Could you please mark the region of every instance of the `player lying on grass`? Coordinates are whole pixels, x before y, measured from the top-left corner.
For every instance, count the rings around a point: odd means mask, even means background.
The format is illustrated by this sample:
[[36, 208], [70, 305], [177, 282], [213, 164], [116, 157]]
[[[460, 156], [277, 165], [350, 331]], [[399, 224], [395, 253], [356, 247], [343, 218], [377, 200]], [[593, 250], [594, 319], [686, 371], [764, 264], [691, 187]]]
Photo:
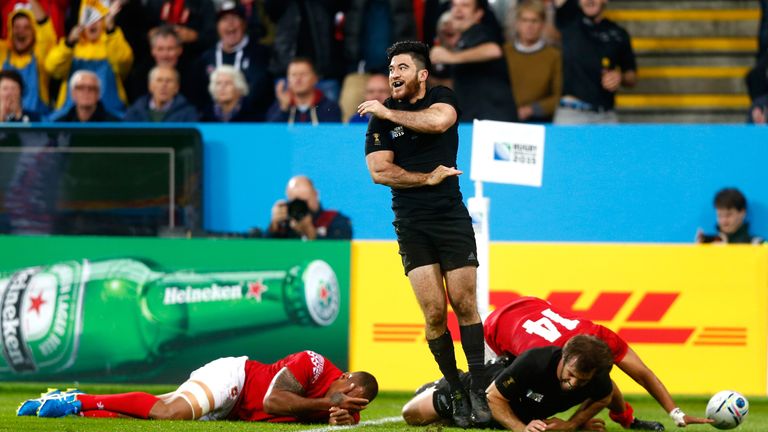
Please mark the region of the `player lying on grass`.
[[18, 408], [17, 415], [37, 415], [41, 417], [60, 417], [73, 414], [89, 417], [129, 417], [146, 419], [211, 420], [227, 419], [232, 420], [282, 422], [326, 422], [332, 425], [346, 425], [359, 423], [360, 413], [378, 394], [377, 380], [367, 372], [344, 373], [323, 356], [310, 350], [292, 354], [272, 364], [265, 364], [242, 357], [230, 357], [217, 359], [192, 372], [188, 380], [174, 392], [159, 396], [138, 392], [109, 395], [88, 395], [77, 392], [51, 393], [40, 398], [26, 401]]
[[[522, 297], [498, 308], [487, 317], [484, 324], [484, 332], [487, 345], [495, 354], [514, 357], [532, 348], [552, 345], [561, 346], [571, 337], [578, 334], [591, 334], [603, 340], [610, 348], [613, 354], [614, 363], [624, 372], [649, 392], [668, 413], [678, 426], [685, 426], [689, 424], [711, 423], [712, 420], [689, 416], [677, 407], [667, 389], [659, 379], [643, 362], [621, 337], [606, 327], [576, 316], [572, 313], [556, 307], [544, 300], [533, 297]], [[628, 429], [651, 430], [661, 431], [665, 428], [661, 423], [636, 419], [633, 414], [633, 409], [623, 398], [621, 391], [614, 383], [614, 390], [609, 409], [611, 419]]]
[[[516, 358], [508, 365], [495, 363], [488, 369], [494, 378], [487, 391], [488, 401], [496, 427], [521, 432], [540, 432], [546, 430], [583, 430], [606, 431], [604, 420], [592, 418], [609, 403], [613, 386], [609, 374], [613, 364], [611, 351], [605, 343], [596, 337], [585, 335], [577, 335], [570, 339], [563, 348], [551, 346], [529, 350]], [[424, 386], [403, 408], [402, 414], [408, 425], [424, 425], [436, 422], [451, 422], [450, 388], [444, 378]], [[551, 416], [577, 405], [581, 405], [569, 420], [564, 420]], [[462, 374], [462, 383], [468, 387], [469, 374]]]

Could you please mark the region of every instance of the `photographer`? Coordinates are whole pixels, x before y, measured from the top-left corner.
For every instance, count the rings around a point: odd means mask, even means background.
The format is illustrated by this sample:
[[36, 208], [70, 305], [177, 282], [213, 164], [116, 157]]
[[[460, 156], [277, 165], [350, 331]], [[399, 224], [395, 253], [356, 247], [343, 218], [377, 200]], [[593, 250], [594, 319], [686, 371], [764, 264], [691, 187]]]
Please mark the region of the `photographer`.
[[350, 219], [337, 211], [323, 209], [319, 201], [318, 194], [311, 180], [307, 176], [300, 175], [290, 178], [286, 190], [287, 200], [279, 200], [273, 205], [270, 225], [266, 231], [265, 236], [271, 238], [299, 238], [311, 240], [320, 239], [352, 239], [352, 229]]

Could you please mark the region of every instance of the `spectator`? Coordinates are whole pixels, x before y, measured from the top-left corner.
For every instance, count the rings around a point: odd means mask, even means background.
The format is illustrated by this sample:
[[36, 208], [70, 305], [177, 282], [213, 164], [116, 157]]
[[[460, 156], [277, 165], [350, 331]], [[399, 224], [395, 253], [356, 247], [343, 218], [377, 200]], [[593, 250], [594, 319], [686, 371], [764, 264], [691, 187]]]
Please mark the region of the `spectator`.
[[203, 121], [214, 122], [253, 122], [257, 120], [257, 115], [246, 102], [249, 90], [243, 74], [239, 69], [229, 65], [222, 65], [215, 69], [211, 75], [208, 90], [213, 102], [203, 116]]
[[759, 24], [758, 39], [759, 44], [757, 53], [758, 57], [768, 54], [768, 0], [759, 0], [760, 5], [761, 13]]
[[552, 120], [562, 89], [562, 60], [559, 50], [546, 44], [543, 35], [546, 17], [545, 5], [539, 0], [527, 0], [516, 7], [516, 36], [514, 40], [505, 44], [504, 49], [517, 106], [519, 120], [529, 122], [548, 122]]
[[[27, 8], [29, 4], [34, 8], [35, 2], [40, 6], [45, 14], [49, 16], [55, 32], [56, 38], [63, 36], [65, 27], [64, 23], [65, 13], [68, 7], [69, 0], [11, 0], [9, 1], [3, 1], [0, 10], [2, 16], [0, 19], [2, 23], [9, 23], [8, 18], [16, 13], [17, 10]], [[10, 26], [2, 28], [2, 39], [8, 38], [8, 31], [12, 27]]]
[[270, 108], [267, 114], [267, 121], [271, 122], [306, 123], [316, 125], [322, 122], [341, 122], [341, 111], [338, 104], [326, 97], [321, 90], [316, 88], [318, 77], [310, 60], [306, 58], [296, 58], [289, 64], [287, 80], [281, 80], [277, 83], [275, 93], [277, 99]]
[[148, 75], [149, 87], [149, 94], [141, 97], [129, 108], [124, 119], [125, 121], [142, 122], [192, 122], [197, 121], [199, 117], [195, 107], [188, 102], [184, 96], [179, 94], [179, 72], [171, 66], [155, 66]]
[[[267, 48], [259, 44], [255, 38], [251, 38], [246, 32], [245, 10], [243, 6], [232, 0], [225, 0], [218, 11], [217, 28], [219, 39], [215, 47], [203, 53], [198, 73], [202, 74], [201, 81], [207, 85], [211, 72], [223, 65], [231, 65], [242, 72], [249, 88], [248, 98], [245, 102], [249, 111], [253, 111], [257, 116], [256, 120], [263, 120], [263, 116], [273, 100], [272, 87], [272, 80], [268, 72], [269, 53]], [[207, 95], [198, 95], [193, 102], [202, 110], [208, 109], [211, 102]]]
[[559, 0], [556, 18], [557, 24], [562, 34], [563, 76], [563, 96], [556, 111], [554, 122], [561, 124], [607, 123], [618, 123], [618, 117], [615, 111], [615, 94], [621, 86], [633, 87], [637, 81], [635, 56], [631, 46], [630, 37], [626, 30], [605, 17], [605, 8], [608, 0]]
[[72, 106], [68, 108], [63, 108], [51, 115], [51, 120], [55, 122], [115, 122], [120, 121], [119, 118], [109, 112], [105, 107], [101, 101], [102, 91], [102, 84], [97, 74], [89, 70], [81, 69], [73, 73], [69, 81], [69, 93], [73, 102]]
[[25, 111], [22, 107], [22, 97], [24, 85], [21, 75], [16, 70], [4, 70], [0, 71], [0, 122], [17, 122], [26, 123], [40, 121], [40, 117], [37, 113]]
[[145, 10], [148, 17], [148, 23], [150, 27], [150, 40], [156, 30], [164, 26], [172, 27], [184, 46], [184, 51], [192, 58], [197, 58], [200, 54], [214, 45], [215, 41], [215, 21], [216, 11], [212, 0], [145, 0]]
[[169, 66], [174, 68], [180, 73], [180, 92], [189, 100], [195, 96], [194, 76], [189, 72], [192, 68], [191, 62], [185, 60], [183, 43], [172, 26], [162, 26], [155, 29], [152, 33], [149, 40], [150, 46], [150, 56], [136, 64], [131, 71], [126, 83], [129, 99], [134, 100], [147, 93], [148, 89], [147, 77], [151, 69], [156, 66]]
[[338, 211], [323, 209], [320, 203], [318, 193], [310, 179], [302, 175], [291, 177], [286, 188], [286, 200], [279, 200], [273, 205], [270, 225], [265, 233], [267, 237], [276, 238], [300, 238], [308, 240], [323, 239], [352, 239], [352, 228], [350, 219]]
[[4, 70], [16, 70], [22, 78], [26, 92], [23, 94], [22, 105], [25, 111], [46, 115], [49, 111], [50, 100], [49, 89], [49, 76], [43, 66], [47, 55], [56, 42], [56, 35], [51, 21], [37, 0], [30, 2], [31, 10], [24, 8], [18, 8], [9, 14], [8, 25], [9, 30], [7, 39], [0, 43], [0, 67]]
[[374, 73], [387, 73], [389, 67], [385, 50], [395, 42], [401, 40], [412, 40], [416, 38], [416, 33], [413, 4], [413, 0], [352, 0], [345, 16], [344, 27], [344, 45], [345, 57], [348, 67], [347, 72]]
[[[62, 38], [58, 45], [52, 49], [45, 61], [45, 68], [56, 79], [66, 80], [79, 70], [89, 70], [98, 76], [101, 87], [101, 102], [108, 111], [120, 115], [124, 112], [127, 99], [122, 82], [130, 70], [133, 60], [133, 53], [120, 28], [115, 25], [115, 18], [120, 11], [122, 2], [114, 1], [108, 10], [98, 9], [90, 4], [82, 3], [81, 19], [66, 38]], [[73, 86], [62, 85], [56, 106], [61, 110], [69, 110], [73, 104], [73, 97], [67, 90]]]
[[768, 94], [762, 96], [755, 99], [752, 104], [750, 108], [747, 123], [754, 124], [766, 124], [768, 116]]
[[749, 234], [749, 224], [745, 222], [747, 207], [747, 201], [744, 195], [736, 188], [726, 188], [721, 190], [715, 195], [714, 202], [717, 220], [717, 234], [713, 235], [706, 235], [700, 228], [696, 235], [696, 243], [708, 243], [717, 242], [737, 244], [758, 244], [763, 243], [763, 238]]
[[[390, 97], [391, 91], [387, 75], [381, 74], [374, 74], [369, 76], [365, 88], [364, 100], [377, 100], [382, 103], [388, 98]], [[349, 123], [367, 123], [370, 118], [371, 114], [369, 113], [364, 116], [361, 116], [356, 113], [349, 118]]]
[[344, 73], [343, 50], [341, 39], [341, 28], [337, 28], [336, 17], [338, 12], [346, 12], [347, 0], [264, 0], [266, 12], [276, 26], [276, 31], [270, 70], [275, 77], [286, 76], [289, 64], [297, 57], [310, 59], [320, 79], [319, 86], [328, 98], [337, 101], [339, 97], [339, 83]]
[[430, 53], [431, 63], [453, 64], [453, 87], [461, 108], [460, 121], [467, 122], [476, 119], [483, 119], [505, 121], [517, 121], [517, 111], [501, 44], [501, 32], [482, 22], [487, 10], [487, 0], [453, 0], [451, 7], [451, 18], [456, 30], [460, 32], [461, 36], [454, 52], [443, 46], [433, 47]]
[[[455, 50], [456, 46], [462, 34], [456, 30], [452, 20], [450, 10], [448, 10], [441, 15], [437, 23], [437, 35], [434, 45], [444, 47], [451, 51]], [[452, 89], [453, 87], [452, 75], [453, 73], [452, 66], [447, 64], [438, 63], [433, 65], [433, 69], [428, 78], [428, 85], [432, 86], [443, 85]]]
[[754, 100], [763, 95], [768, 94], [768, 52], [764, 52], [758, 59], [755, 66], [749, 71], [746, 77], [746, 83], [751, 100]]

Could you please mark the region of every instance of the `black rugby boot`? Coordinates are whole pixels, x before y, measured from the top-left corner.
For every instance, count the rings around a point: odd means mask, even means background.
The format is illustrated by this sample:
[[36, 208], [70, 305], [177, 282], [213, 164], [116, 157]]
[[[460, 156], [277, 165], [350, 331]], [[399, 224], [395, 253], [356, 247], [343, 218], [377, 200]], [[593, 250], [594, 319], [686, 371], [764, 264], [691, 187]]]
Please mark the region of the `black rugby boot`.
[[485, 391], [480, 389], [470, 391], [470, 398], [472, 409], [472, 419], [474, 426], [482, 428], [488, 426], [493, 418], [487, 402], [487, 397]]
[[629, 429], [636, 430], [660, 431], [664, 431], [665, 427], [659, 422], [653, 421], [649, 421], [641, 420], [636, 417], [630, 425]]
[[470, 398], [466, 391], [460, 388], [461, 389], [452, 390], [450, 394], [452, 413], [452, 417], [454, 424], [458, 427], [466, 429], [472, 426], [472, 407], [470, 402]]

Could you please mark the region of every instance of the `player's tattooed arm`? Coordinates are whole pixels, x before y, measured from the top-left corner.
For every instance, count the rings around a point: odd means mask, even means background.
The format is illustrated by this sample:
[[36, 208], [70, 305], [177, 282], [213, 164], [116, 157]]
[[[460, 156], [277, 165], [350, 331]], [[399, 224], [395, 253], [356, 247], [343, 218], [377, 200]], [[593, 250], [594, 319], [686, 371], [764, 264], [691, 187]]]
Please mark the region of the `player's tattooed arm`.
[[367, 154], [366, 161], [370, 175], [375, 183], [385, 185], [397, 189], [401, 189], [433, 185], [439, 184], [448, 177], [461, 175], [463, 171], [441, 165], [436, 168], [431, 172], [425, 173], [407, 171], [401, 167], [394, 163], [394, 153], [391, 151], [377, 151]]
[[314, 398], [305, 398], [305, 390], [288, 368], [284, 367], [274, 378], [267, 391], [263, 403], [264, 412], [274, 415], [301, 417], [328, 410], [332, 407], [338, 407], [348, 410], [359, 411], [365, 408], [368, 402], [366, 399], [351, 397], [347, 394], [355, 387], [351, 384], [334, 393], [330, 397]]

